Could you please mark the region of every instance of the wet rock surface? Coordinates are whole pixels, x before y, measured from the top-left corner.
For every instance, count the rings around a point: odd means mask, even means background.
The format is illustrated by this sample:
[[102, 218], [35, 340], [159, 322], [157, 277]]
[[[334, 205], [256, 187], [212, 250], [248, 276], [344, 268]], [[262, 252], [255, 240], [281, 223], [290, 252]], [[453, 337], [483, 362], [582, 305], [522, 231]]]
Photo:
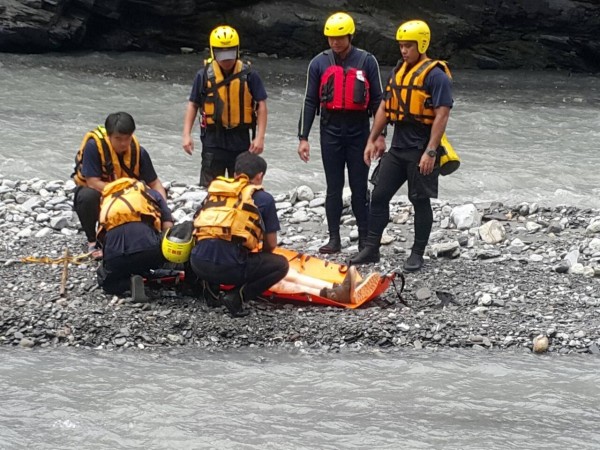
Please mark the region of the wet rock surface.
[[388, 0], [366, 3], [361, 0], [347, 0], [342, 6], [328, 2], [294, 0], [275, 2], [257, 0], [216, 2], [204, 0], [131, 0], [115, 1], [93, 0], [44, 0], [40, 1], [4, 0], [0, 8], [0, 51], [31, 52], [86, 50], [119, 51], [143, 51], [189, 53], [203, 50], [207, 45], [209, 33], [216, 24], [228, 23], [236, 27], [242, 38], [242, 47], [254, 53], [274, 57], [312, 58], [325, 44], [322, 33], [324, 21], [335, 8], [342, 8], [353, 16], [357, 24], [355, 43], [375, 54], [382, 64], [394, 65], [399, 57], [395, 34], [398, 25], [409, 18], [419, 18], [429, 22], [433, 35], [431, 55], [448, 60], [454, 68], [505, 69], [565, 69], [597, 73], [600, 69], [600, 43], [597, 31], [600, 26], [600, 4], [591, 0], [561, 0], [545, 1], [517, 0], [486, 0], [482, 1], [440, 0], [425, 2], [414, 0], [396, 1]]
[[[259, 299], [247, 303], [250, 316], [232, 319], [223, 307], [208, 307], [203, 299], [172, 285], [149, 291], [155, 300], [139, 304], [103, 293], [96, 285], [96, 261], [69, 265], [65, 296], [59, 295], [63, 265], [22, 261], [25, 256], [59, 258], [67, 247], [73, 255], [84, 252], [85, 240], [71, 206], [73, 182], [34, 180], [0, 180], [0, 264], [3, 282], [0, 288], [0, 345], [27, 348], [69, 346], [115, 350], [190, 347], [214, 350], [245, 347], [282, 348], [319, 352], [372, 349], [388, 351], [405, 348], [432, 350], [450, 347], [489, 350], [533, 351], [534, 342], [547, 337], [547, 352], [600, 354], [600, 212], [563, 206], [546, 208], [533, 203], [507, 206], [500, 203], [474, 204], [484, 224], [494, 219], [505, 230], [504, 240], [493, 244], [484, 241], [480, 223], [461, 230], [452, 220], [465, 206], [434, 202], [435, 223], [423, 270], [408, 275], [402, 303], [392, 288], [376, 300], [359, 309], [353, 310]], [[304, 186], [290, 193], [276, 194], [283, 231], [280, 236], [280, 245], [315, 255], [327, 238], [321, 193]], [[358, 268], [363, 275], [374, 269], [386, 273], [400, 267], [410, 252], [414, 216], [411, 205], [401, 196], [393, 200], [390, 216], [404, 219], [388, 225], [381, 263]], [[178, 221], [189, 218], [205, 196], [201, 188], [172, 183], [169, 202]], [[343, 252], [328, 258], [341, 263], [357, 251], [356, 224], [347, 205], [342, 225]]]

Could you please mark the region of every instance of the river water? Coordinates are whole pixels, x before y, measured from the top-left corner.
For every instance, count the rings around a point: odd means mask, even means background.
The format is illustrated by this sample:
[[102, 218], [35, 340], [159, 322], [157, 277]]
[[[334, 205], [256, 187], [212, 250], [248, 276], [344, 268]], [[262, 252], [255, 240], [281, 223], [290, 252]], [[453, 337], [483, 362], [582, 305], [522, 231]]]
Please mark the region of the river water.
[[[597, 418], [600, 413], [600, 361], [594, 356], [538, 357], [529, 354], [440, 351], [321, 355], [256, 351], [209, 353], [187, 350], [147, 354], [130, 351], [126, 354], [63, 349], [31, 351], [0, 349], [0, 448], [262, 448], [599, 448]], [[149, 149], [161, 179], [196, 183], [200, 152], [188, 157], [180, 148], [181, 123], [189, 89], [199, 61], [198, 55], [92, 54], [67, 55], [0, 55], [0, 178], [66, 179], [71, 172], [73, 156], [85, 131], [102, 122], [108, 113], [126, 109], [137, 119], [139, 140]], [[534, 201], [549, 206], [561, 204], [599, 208], [600, 198], [597, 169], [600, 165], [600, 79], [590, 76], [555, 73], [455, 71], [455, 105], [448, 133], [464, 163], [459, 172], [443, 179], [441, 198], [453, 201]], [[316, 126], [312, 134], [313, 158], [309, 164], [300, 163], [296, 153], [296, 129], [307, 61], [257, 60], [256, 65], [268, 86], [270, 115], [265, 154], [270, 166], [266, 186], [280, 192], [305, 183], [318, 190], [324, 189]]]
[[[67, 178], [71, 172], [73, 158], [85, 131], [104, 121], [109, 112], [126, 110], [136, 119], [140, 141], [150, 152], [161, 179], [197, 183], [200, 159], [198, 138], [196, 154], [189, 156], [181, 149], [182, 118], [192, 81], [201, 59], [198, 55], [99, 54], [93, 53], [69, 56], [49, 55], [0, 55], [0, 176], [11, 177]], [[454, 175], [443, 178], [440, 198], [459, 202], [497, 200], [505, 202], [535, 201], [544, 205], [566, 204], [587, 207], [600, 207], [597, 169], [600, 165], [600, 77], [562, 73], [455, 71], [455, 105], [449, 124], [448, 135], [462, 158], [463, 167]], [[257, 59], [255, 66], [264, 79], [269, 96], [268, 104], [270, 112], [265, 155], [270, 167], [265, 185], [275, 191], [288, 190], [300, 184], [307, 184], [318, 191], [325, 188], [318, 146], [318, 126], [314, 127], [311, 139], [313, 146], [311, 163], [303, 164], [297, 156], [297, 123], [303, 94], [307, 61]], [[131, 73], [142, 75], [132, 80]]]
[[121, 354], [58, 350], [33, 352], [0, 350], [0, 448], [74, 449], [157, 448], [274, 449], [321, 448], [326, 449], [475, 448], [596, 448], [600, 446], [598, 387], [600, 380], [597, 358], [586, 356], [561, 357], [518, 354], [494, 354], [450, 351], [437, 353], [398, 352], [388, 356], [382, 354], [322, 356], [251, 351], [211, 354], [182, 351], [166, 354]]

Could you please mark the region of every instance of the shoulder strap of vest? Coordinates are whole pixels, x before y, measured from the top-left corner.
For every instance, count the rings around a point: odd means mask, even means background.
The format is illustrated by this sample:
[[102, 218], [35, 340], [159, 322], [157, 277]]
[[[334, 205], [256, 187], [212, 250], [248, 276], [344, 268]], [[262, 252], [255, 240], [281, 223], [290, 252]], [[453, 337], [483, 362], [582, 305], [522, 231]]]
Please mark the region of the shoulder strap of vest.
[[369, 56], [369, 53], [367, 51], [360, 49], [359, 51], [363, 52], [362, 53], [358, 63], [356, 69], [362, 70], [363, 67], [367, 57]]
[[411, 86], [412, 84], [413, 79], [414, 80], [424, 72], [426, 71], [428, 72], [435, 67], [436, 61], [434, 60], [428, 59], [430, 60], [425, 60], [415, 71], [413, 74], [411, 81]]
[[139, 177], [135, 173], [134, 168], [136, 167], [138, 154], [136, 144], [133, 137], [130, 146], [130, 167], [124, 164], [121, 159], [121, 168], [126, 172], [129, 177], [134, 178]]
[[449, 78], [452, 79], [452, 75], [447, 62], [445, 61], [440, 60], [436, 60], [436, 65], [439, 65]]
[[246, 64], [243, 64], [242, 68], [239, 72], [231, 74], [224, 78], [221, 82], [213, 84], [211, 87], [207, 88], [207, 92], [214, 92], [223, 86], [228, 84], [235, 79], [239, 78], [241, 79], [245, 77], [251, 70], [250, 66]]
[[335, 58], [331, 49], [330, 49], [323, 51], [323, 54], [327, 55], [330, 65], [332, 66], [336, 65]]
[[104, 162], [104, 166], [107, 176], [111, 179], [114, 174], [114, 167], [112, 161], [110, 149], [109, 145], [107, 141], [107, 136], [103, 134], [101, 128], [99, 127], [93, 131], [98, 137], [102, 147], [100, 150], [100, 148], [97, 150], [103, 152]]

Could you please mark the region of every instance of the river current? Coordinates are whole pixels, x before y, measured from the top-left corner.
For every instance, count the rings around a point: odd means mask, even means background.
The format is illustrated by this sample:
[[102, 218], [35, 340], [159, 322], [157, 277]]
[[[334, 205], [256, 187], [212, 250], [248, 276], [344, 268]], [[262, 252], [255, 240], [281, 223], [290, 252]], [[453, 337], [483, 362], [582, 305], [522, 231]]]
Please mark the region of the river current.
[[[161, 179], [197, 183], [200, 162], [200, 144], [196, 126], [196, 153], [190, 157], [181, 150], [182, 119], [193, 77], [201, 61], [199, 55], [97, 54], [70, 55], [0, 55], [0, 176], [11, 177], [67, 178], [72, 171], [73, 157], [86, 130], [103, 122], [108, 113], [122, 110], [130, 112], [136, 120], [139, 140], [150, 152]], [[441, 180], [440, 199], [452, 201], [501, 201], [513, 204], [526, 201], [549, 205], [560, 204], [600, 208], [600, 189], [598, 182], [600, 127], [600, 77], [560, 72], [501, 72], [456, 70], [455, 75], [455, 104], [448, 127], [448, 136], [463, 160], [460, 171]], [[325, 188], [318, 141], [318, 122], [311, 133], [312, 159], [308, 164], [302, 163], [297, 154], [297, 125], [304, 88], [307, 61], [256, 59], [254, 65], [264, 79], [268, 94], [269, 120], [264, 154], [270, 166], [265, 185], [273, 191], [283, 191], [305, 183], [317, 191]], [[382, 76], [386, 78], [390, 68], [382, 68]]]
[[[0, 448], [80, 449], [149, 448], [549, 448], [599, 448], [600, 442], [597, 420], [600, 410], [600, 361], [595, 356], [538, 356], [514, 352], [438, 351], [319, 355], [248, 350], [242, 352], [204, 353], [198, 350], [117, 353], [83, 350], [0, 350]], [[197, 55], [101, 54], [67, 55], [0, 55], [0, 178], [66, 179], [71, 172], [73, 158], [84, 132], [102, 122], [108, 113], [124, 109], [136, 118], [139, 139], [150, 152], [161, 179], [196, 183], [200, 163], [198, 138], [196, 153], [190, 157], [181, 150], [180, 138], [183, 113], [194, 74], [201, 60]], [[447, 132], [464, 163], [458, 172], [442, 180], [441, 199], [458, 202], [474, 201], [533, 202], [551, 206], [559, 204], [599, 208], [600, 78], [581, 74], [516, 72], [455, 71], [455, 105]], [[270, 112], [265, 154], [270, 166], [265, 186], [278, 193], [303, 183], [322, 191], [324, 183], [318, 147], [318, 125], [312, 131], [313, 158], [309, 164], [301, 163], [296, 154], [296, 130], [307, 61], [256, 59], [255, 64], [267, 84]]]

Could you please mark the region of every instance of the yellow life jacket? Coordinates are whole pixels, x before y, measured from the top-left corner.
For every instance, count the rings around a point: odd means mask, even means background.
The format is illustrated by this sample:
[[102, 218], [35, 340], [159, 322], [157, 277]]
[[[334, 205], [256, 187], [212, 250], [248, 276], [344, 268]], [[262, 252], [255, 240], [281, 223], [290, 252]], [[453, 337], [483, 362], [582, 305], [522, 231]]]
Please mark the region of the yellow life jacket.
[[386, 117], [389, 123], [397, 122], [406, 120], [415, 121], [428, 125], [433, 123], [435, 115], [430, 95], [425, 91], [424, 84], [426, 76], [437, 66], [443, 69], [451, 80], [452, 76], [446, 62], [437, 60], [425, 59], [408, 69], [405, 62], [400, 67], [396, 66], [394, 76], [391, 77], [386, 87], [385, 107]]
[[161, 232], [161, 215], [160, 208], [157, 201], [148, 193], [148, 188], [144, 182], [131, 178], [122, 178], [107, 184], [103, 189], [100, 209], [99, 222], [100, 226], [98, 234], [108, 231], [120, 225], [127, 223], [144, 221], [150, 223], [157, 231]]
[[92, 138], [95, 142], [100, 155], [102, 171], [101, 180], [105, 182], [110, 182], [120, 178], [126, 177], [139, 178], [140, 174], [140, 166], [141, 152], [139, 142], [134, 135], [132, 139], [130, 150], [122, 156], [122, 162], [112, 147], [105, 128], [106, 127], [100, 126], [85, 135], [75, 158], [75, 166], [73, 174], [71, 175], [77, 185], [82, 186], [86, 186], [86, 179], [82, 173], [83, 155], [87, 142]]
[[219, 176], [211, 182], [208, 188], [208, 194], [203, 205], [198, 212], [194, 220], [195, 234], [197, 241], [216, 238], [239, 243], [250, 250], [255, 250], [262, 241], [264, 228], [261, 215], [251, 196], [258, 190], [262, 190], [262, 186], [250, 184], [247, 176], [242, 175], [233, 179]]
[[215, 60], [210, 59], [205, 61], [206, 95], [202, 108], [207, 127], [217, 126], [229, 129], [244, 126], [248, 128], [254, 127], [256, 119], [256, 104], [250, 92], [247, 80], [247, 76], [250, 71], [250, 63], [244, 63], [238, 59], [235, 64], [232, 74], [225, 77], [219, 65]]

